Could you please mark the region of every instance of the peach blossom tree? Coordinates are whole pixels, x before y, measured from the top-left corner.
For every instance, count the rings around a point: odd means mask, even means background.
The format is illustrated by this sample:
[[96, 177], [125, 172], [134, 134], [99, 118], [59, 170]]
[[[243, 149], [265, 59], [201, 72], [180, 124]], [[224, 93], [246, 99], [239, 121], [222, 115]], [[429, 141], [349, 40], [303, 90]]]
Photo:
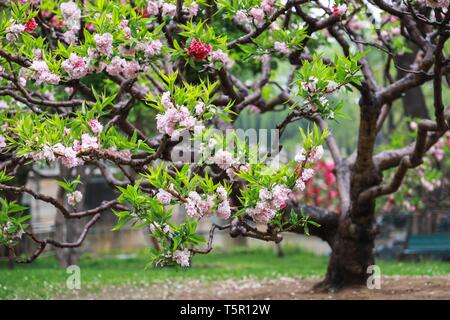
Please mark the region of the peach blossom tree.
[[[330, 245], [332, 251], [323, 289], [366, 283], [368, 266], [374, 265], [375, 205], [378, 198], [398, 191], [409, 169], [420, 166], [424, 155], [448, 132], [450, 109], [444, 107], [443, 78], [450, 76], [450, 59], [447, 41], [450, 35], [449, 0], [365, 0], [361, 1], [251, 0], [88, 1], [19, 0], [2, 2], [0, 25], [0, 85], [1, 157], [0, 190], [6, 194], [26, 194], [51, 205], [66, 219], [88, 219], [77, 241], [69, 242], [38, 238], [27, 226], [28, 215], [21, 215], [25, 208], [6, 197], [1, 199], [0, 224], [0, 241], [14, 257], [14, 247], [21, 237], [28, 237], [38, 245], [35, 253], [18, 262], [32, 262], [49, 246], [72, 248], [81, 246], [89, 231], [104, 213], [111, 211], [117, 216], [116, 230], [128, 224], [147, 228], [157, 244], [152, 250], [150, 265], [158, 266], [171, 265], [189, 266], [193, 255], [211, 252], [215, 230], [224, 230], [234, 237], [250, 237], [279, 243], [284, 232], [303, 233], [319, 237]], [[289, 162], [279, 163], [274, 160], [281, 148], [262, 152], [259, 147], [250, 145], [231, 128], [245, 109], [266, 113], [284, 111], [286, 116], [275, 128], [281, 138], [288, 125], [304, 119], [312, 123], [298, 133], [298, 153]], [[35, 172], [57, 164], [70, 172], [96, 169], [116, 191], [116, 197], [94, 208], [82, 209], [81, 177], [57, 181], [65, 193], [64, 201], [13, 182], [18, 172], [26, 168]], [[434, 119], [417, 119], [413, 137], [398, 148], [377, 149], [376, 141], [396, 101], [410, 90], [429, 82], [433, 89]], [[304, 193], [324, 152], [333, 157], [339, 212], [303, 205], [295, 196]], [[360, 97], [355, 107], [359, 110], [357, 147], [348, 157], [344, 156], [328, 124], [344, 116], [344, 97], [352, 92]], [[417, 46], [413, 62], [405, 68], [396, 64], [396, 58], [407, 49], [407, 42]], [[368, 57], [373, 52], [379, 53], [384, 64], [381, 76]], [[209, 236], [205, 238], [197, 232], [198, 222], [212, 220]], [[182, 222], [176, 224], [172, 218], [174, 208], [181, 208], [186, 214]], [[291, 72], [280, 77], [277, 67], [281, 63], [289, 64]], [[395, 80], [392, 74], [401, 69], [404, 75]]]

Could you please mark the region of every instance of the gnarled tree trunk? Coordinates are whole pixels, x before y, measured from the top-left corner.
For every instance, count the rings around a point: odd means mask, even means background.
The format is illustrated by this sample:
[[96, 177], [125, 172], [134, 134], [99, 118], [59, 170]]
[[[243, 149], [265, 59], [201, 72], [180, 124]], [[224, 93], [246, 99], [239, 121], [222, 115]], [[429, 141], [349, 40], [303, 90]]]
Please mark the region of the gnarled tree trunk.
[[341, 288], [345, 286], [358, 285], [365, 285], [369, 274], [367, 272], [369, 266], [374, 265], [374, 253], [373, 255], [374, 243], [373, 221], [374, 211], [364, 213], [364, 216], [353, 219], [348, 216], [340, 221], [335, 237], [331, 244], [332, 250], [330, 257], [325, 280], [317, 287], [326, 289], [333, 288]]
[[360, 285], [365, 285], [369, 276], [368, 267], [374, 264], [374, 243], [376, 231], [375, 224], [375, 199], [361, 200], [360, 196], [364, 191], [381, 184], [382, 176], [375, 166], [373, 160], [374, 149], [377, 132], [377, 120], [380, 109], [370, 98], [369, 94], [362, 97], [360, 102], [361, 111], [360, 116], [360, 125], [357, 152], [354, 158], [354, 162], [348, 167], [350, 178], [345, 190], [339, 190], [348, 192], [350, 200], [347, 210], [342, 213], [334, 236], [330, 239], [329, 243], [332, 250], [325, 280], [316, 287], [324, 289], [337, 289], [345, 286]]

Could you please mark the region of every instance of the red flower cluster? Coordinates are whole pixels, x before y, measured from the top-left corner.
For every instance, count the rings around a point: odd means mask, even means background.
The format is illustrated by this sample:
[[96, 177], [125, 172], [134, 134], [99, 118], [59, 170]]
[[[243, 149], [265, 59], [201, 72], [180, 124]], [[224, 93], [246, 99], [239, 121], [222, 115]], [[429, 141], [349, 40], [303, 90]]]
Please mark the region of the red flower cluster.
[[304, 195], [304, 201], [312, 205], [319, 206], [324, 206], [339, 213], [339, 207], [337, 206], [338, 198], [338, 192], [336, 186], [336, 178], [334, 172], [334, 162], [317, 161], [316, 167], [317, 175], [306, 182], [306, 186]]
[[31, 19], [26, 23], [24, 31], [28, 33], [32, 32], [33, 31], [37, 28], [38, 25], [34, 18]]
[[188, 49], [187, 50], [187, 54], [192, 57], [196, 61], [201, 61], [205, 60], [211, 51], [212, 50], [212, 46], [210, 44], [206, 44], [202, 42], [195, 39], [193, 39]]

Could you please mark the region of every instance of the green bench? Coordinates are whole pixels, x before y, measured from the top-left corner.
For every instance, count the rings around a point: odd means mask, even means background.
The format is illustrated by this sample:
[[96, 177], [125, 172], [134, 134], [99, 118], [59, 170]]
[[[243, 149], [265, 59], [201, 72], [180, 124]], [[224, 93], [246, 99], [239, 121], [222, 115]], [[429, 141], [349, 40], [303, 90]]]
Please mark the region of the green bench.
[[403, 253], [407, 255], [418, 255], [422, 254], [439, 255], [450, 255], [450, 234], [429, 234], [425, 235], [421, 234], [419, 235], [410, 235], [407, 240], [404, 252]]

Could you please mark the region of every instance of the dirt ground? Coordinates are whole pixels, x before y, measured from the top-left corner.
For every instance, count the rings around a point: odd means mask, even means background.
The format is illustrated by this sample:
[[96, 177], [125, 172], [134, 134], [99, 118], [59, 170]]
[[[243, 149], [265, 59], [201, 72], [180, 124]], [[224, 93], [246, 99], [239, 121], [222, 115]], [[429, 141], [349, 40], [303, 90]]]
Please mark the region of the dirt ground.
[[234, 299], [297, 299], [301, 300], [332, 299], [361, 299], [366, 300], [389, 299], [439, 299], [450, 300], [450, 275], [446, 277], [381, 277], [381, 289], [353, 288], [342, 290], [336, 293], [321, 293], [315, 292], [311, 289], [321, 279], [317, 278], [300, 279], [296, 278], [282, 278], [271, 280], [246, 279], [238, 280], [223, 280], [214, 282], [186, 281], [175, 283], [169, 281], [137, 288], [133, 287], [117, 287], [105, 289], [99, 293], [78, 297], [84, 299], [190, 299], [194, 300], [201, 299], [217, 299], [221, 300]]

